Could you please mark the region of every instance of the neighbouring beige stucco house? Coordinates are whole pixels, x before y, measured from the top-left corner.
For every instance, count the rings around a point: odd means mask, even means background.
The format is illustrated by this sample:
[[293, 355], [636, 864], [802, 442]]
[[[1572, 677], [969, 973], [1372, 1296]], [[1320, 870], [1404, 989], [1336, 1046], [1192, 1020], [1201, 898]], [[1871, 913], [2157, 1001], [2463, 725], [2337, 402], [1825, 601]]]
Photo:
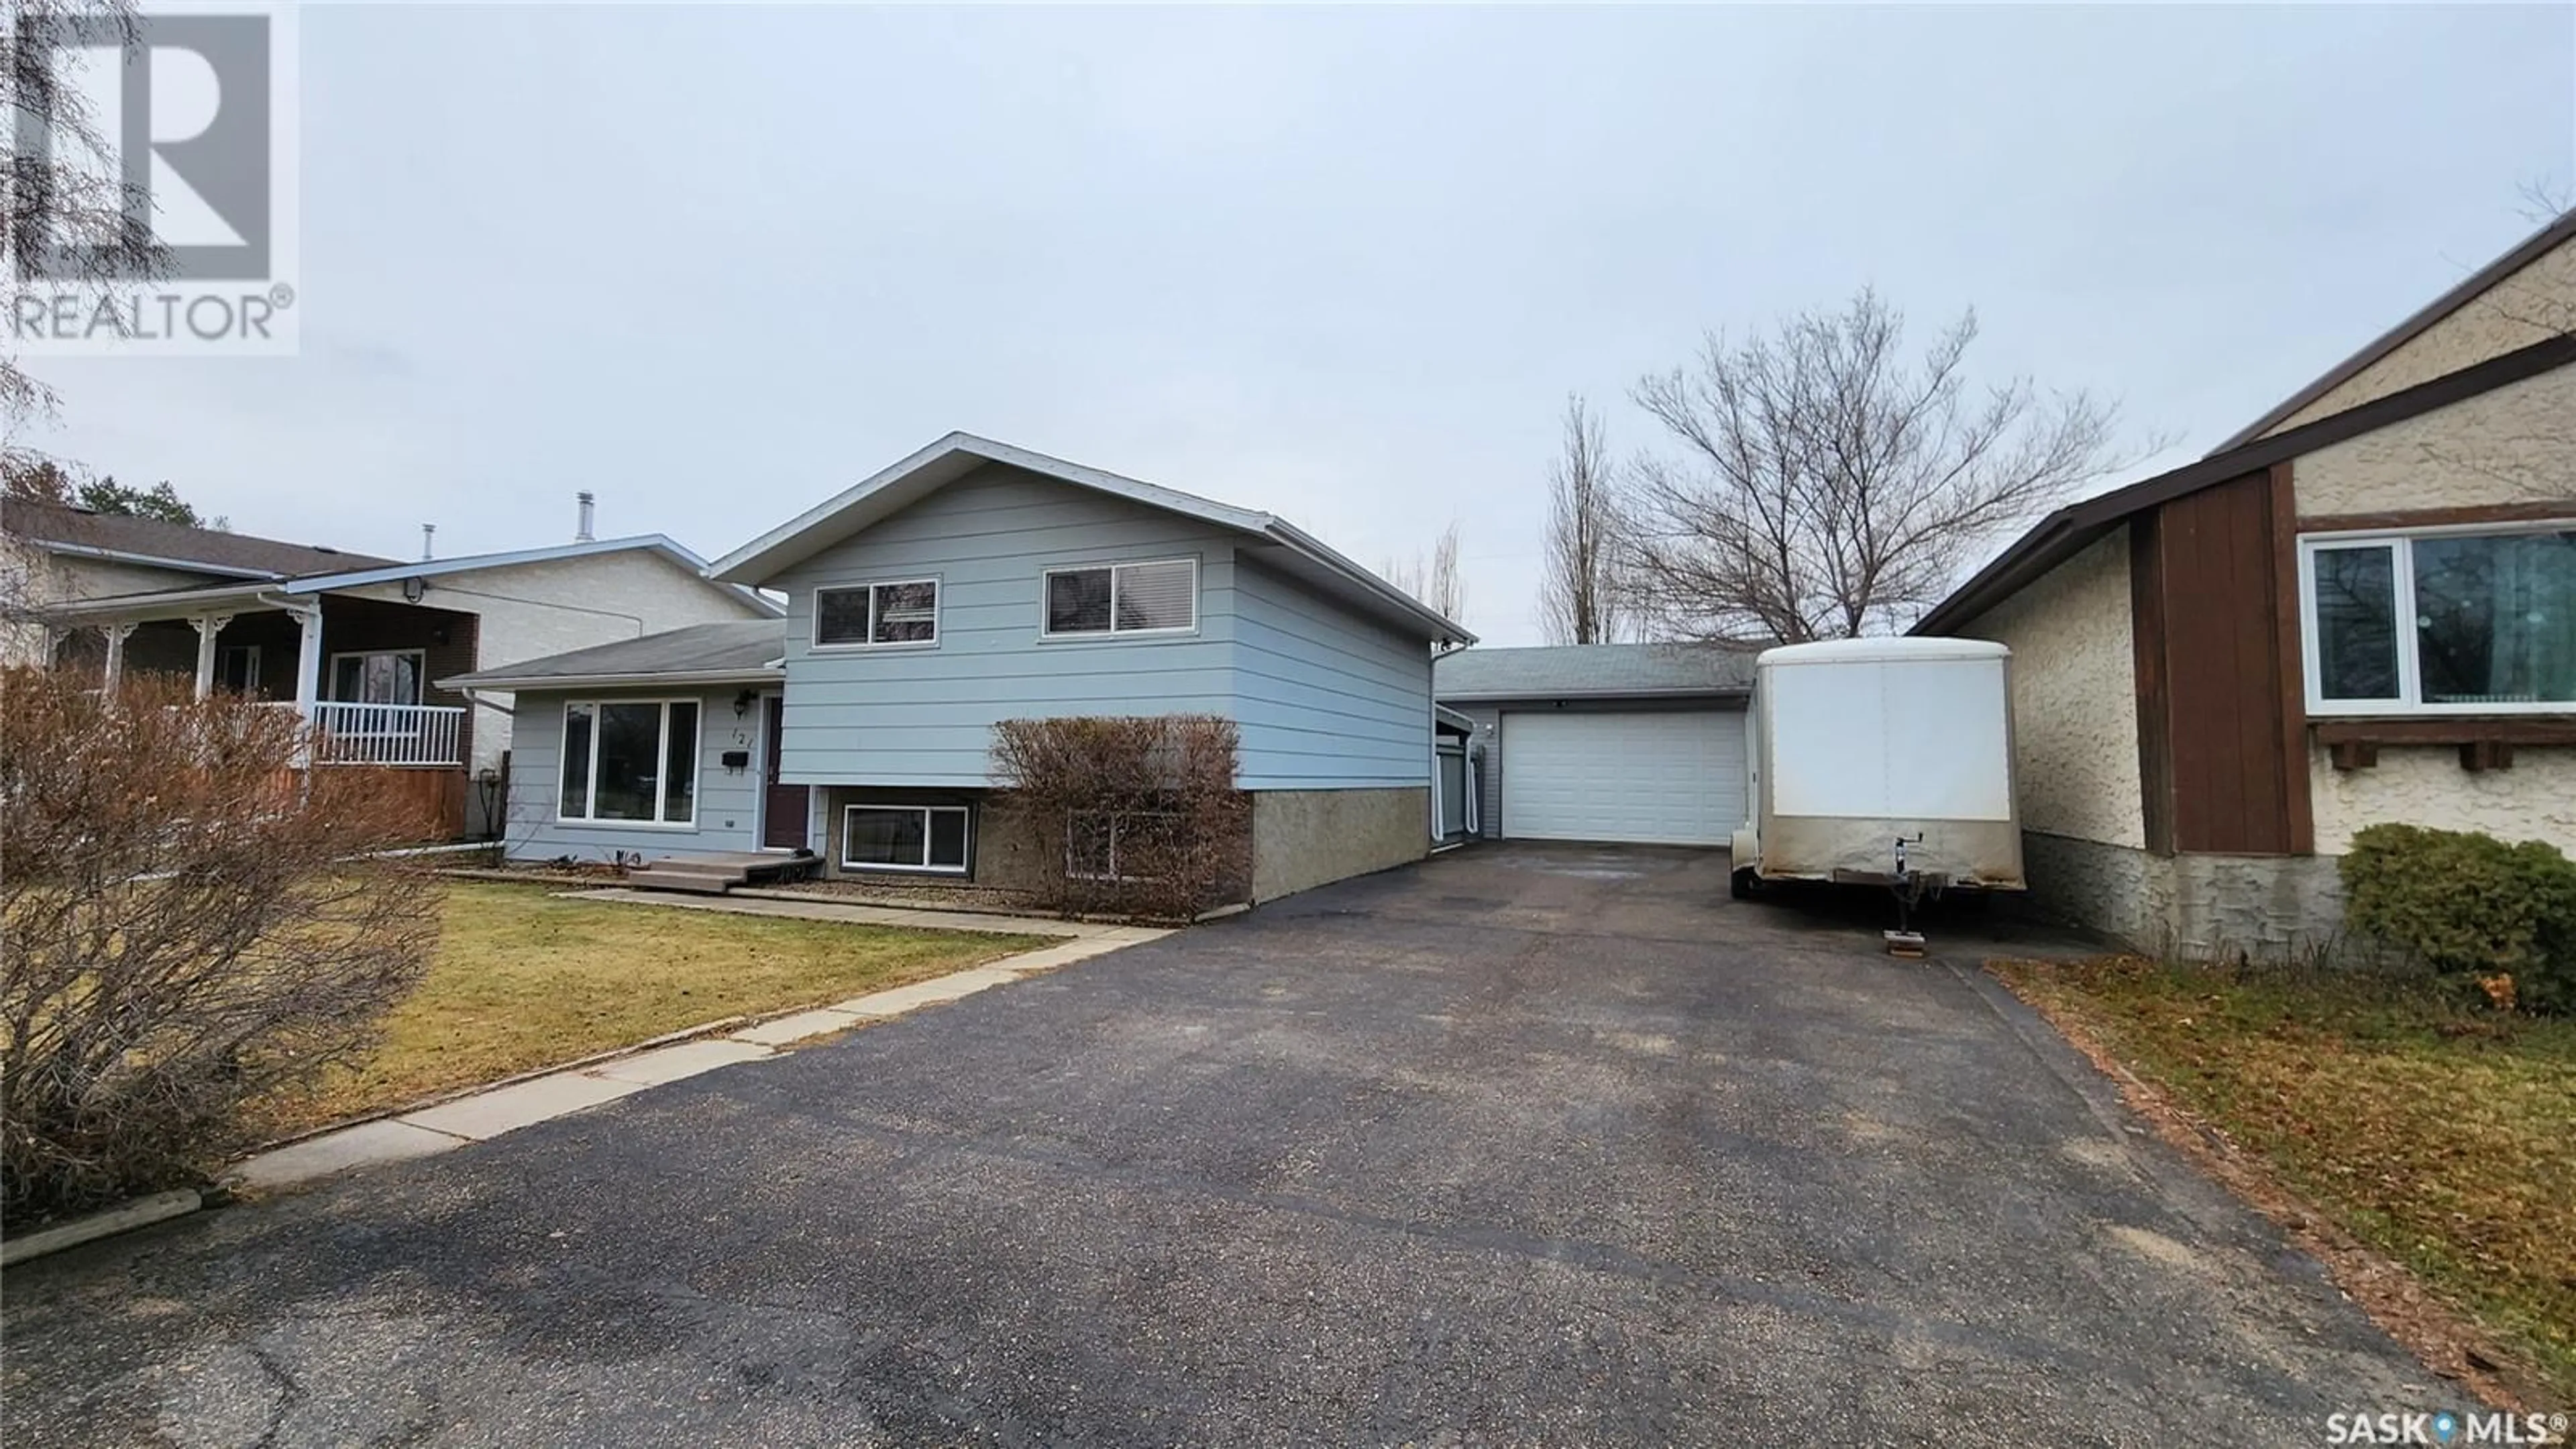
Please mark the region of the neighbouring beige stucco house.
[[663, 535], [592, 539], [590, 496], [581, 495], [580, 532], [569, 544], [409, 562], [19, 499], [0, 503], [1, 665], [62, 664], [103, 671], [193, 676], [200, 693], [227, 690], [300, 710], [326, 739], [322, 763], [383, 768], [389, 786], [417, 796], [451, 834], [481, 834], [495, 825], [513, 745], [513, 701], [507, 693], [453, 694], [435, 683], [445, 677], [692, 625], [780, 617], [783, 609], [752, 590], [706, 578], [704, 560]]
[[2142, 947], [2206, 955], [2293, 953], [2330, 944], [2342, 919], [2335, 861], [2361, 827], [2388, 820], [2546, 841], [2576, 856], [2576, 211], [2540, 231], [2285, 401], [2203, 460], [2054, 513], [1930, 613], [1916, 632], [1996, 639], [2014, 648], [2017, 761], [2033, 895], [2059, 914]]

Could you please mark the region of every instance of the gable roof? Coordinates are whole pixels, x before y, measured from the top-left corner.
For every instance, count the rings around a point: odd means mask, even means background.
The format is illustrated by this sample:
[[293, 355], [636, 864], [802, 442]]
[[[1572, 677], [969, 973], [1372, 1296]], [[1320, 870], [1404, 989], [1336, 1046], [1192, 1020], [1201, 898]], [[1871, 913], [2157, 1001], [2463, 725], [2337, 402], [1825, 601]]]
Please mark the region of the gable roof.
[[736, 595], [761, 613], [773, 619], [784, 615], [783, 607], [746, 586], [724, 584], [709, 577], [704, 559], [666, 536], [655, 534], [577, 542], [534, 549], [405, 562], [363, 558], [364, 567], [347, 567], [351, 556], [340, 555], [341, 567], [292, 577], [262, 576], [255, 581], [165, 589], [68, 602], [48, 610], [67, 618], [120, 613], [143, 607], [254, 601], [261, 595], [308, 595], [406, 580], [641, 550], [661, 555], [701, 583]]
[[1745, 693], [1751, 688], [1755, 647], [1718, 644], [1595, 644], [1508, 648], [1473, 648], [1440, 656], [1434, 663], [1434, 695], [1442, 703], [1531, 698], [1624, 698]]
[[1251, 537], [1271, 549], [1261, 560], [1364, 610], [1436, 641], [1472, 642], [1475, 636], [1351, 560], [1279, 518], [1052, 457], [962, 432], [952, 432], [721, 558], [709, 570], [714, 578], [755, 586], [986, 465], [997, 463]]
[[440, 688], [579, 687], [622, 684], [769, 682], [784, 678], [785, 629], [780, 619], [762, 619], [700, 624], [487, 669], [436, 681]]
[[2133, 514], [2272, 465], [2576, 362], [2576, 334], [2543, 341], [2271, 436], [2258, 439], [2139, 482], [2054, 511], [1943, 600], [1908, 632], [1918, 635], [1945, 634], [1970, 621], [2102, 537]]
[[2352, 354], [2212, 450], [2211, 457], [2232, 450], [2258, 438], [2407, 344], [2515, 273], [2576, 236], [2576, 208], [2572, 208]]
[[79, 508], [15, 498], [0, 501], [0, 528], [51, 552], [231, 577], [272, 579], [385, 564], [391, 560], [314, 545], [299, 544], [146, 518], [101, 513]]

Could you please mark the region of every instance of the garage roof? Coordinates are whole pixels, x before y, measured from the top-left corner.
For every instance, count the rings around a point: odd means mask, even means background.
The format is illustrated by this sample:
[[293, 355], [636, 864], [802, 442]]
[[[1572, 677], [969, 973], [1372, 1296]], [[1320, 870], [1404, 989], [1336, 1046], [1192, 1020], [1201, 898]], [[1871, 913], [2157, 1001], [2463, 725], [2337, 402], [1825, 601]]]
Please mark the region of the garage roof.
[[1727, 644], [1594, 644], [1512, 648], [1471, 648], [1441, 656], [1435, 663], [1435, 696], [1443, 703], [1504, 699], [1656, 697], [1748, 693], [1756, 649]]

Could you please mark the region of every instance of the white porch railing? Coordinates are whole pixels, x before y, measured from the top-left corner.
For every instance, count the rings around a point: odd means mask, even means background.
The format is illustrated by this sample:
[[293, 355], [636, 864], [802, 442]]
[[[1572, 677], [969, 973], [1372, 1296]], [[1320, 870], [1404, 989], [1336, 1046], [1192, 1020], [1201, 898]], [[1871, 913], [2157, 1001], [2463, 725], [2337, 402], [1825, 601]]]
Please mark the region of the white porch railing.
[[461, 748], [465, 707], [318, 702], [312, 706], [316, 741], [314, 762], [325, 765], [458, 766], [463, 763]]

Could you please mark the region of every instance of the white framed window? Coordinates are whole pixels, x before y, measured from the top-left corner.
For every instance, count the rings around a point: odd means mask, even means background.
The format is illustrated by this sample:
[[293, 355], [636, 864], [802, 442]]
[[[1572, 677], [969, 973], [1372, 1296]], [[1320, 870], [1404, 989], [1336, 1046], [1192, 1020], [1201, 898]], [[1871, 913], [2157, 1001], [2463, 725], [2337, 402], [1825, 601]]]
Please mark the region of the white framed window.
[[1043, 573], [1042, 637], [1049, 639], [1189, 633], [1197, 628], [1198, 562], [1194, 558], [1049, 569]]
[[2506, 528], [2474, 527], [2304, 536], [2299, 543], [2299, 566], [2307, 710], [2316, 715], [2576, 713], [2576, 519], [2563, 524]]
[[416, 706], [421, 704], [425, 654], [421, 648], [333, 653], [330, 658], [331, 702]]
[[1068, 878], [1109, 881], [1149, 881], [1156, 877], [1138, 873], [1148, 868], [1134, 859], [1166, 844], [1178, 825], [1179, 815], [1156, 812], [1073, 812], [1068, 818], [1065, 867]]
[[232, 693], [250, 695], [259, 692], [262, 676], [262, 658], [261, 645], [222, 645], [218, 654], [215, 682], [217, 688]]
[[657, 700], [569, 701], [565, 707], [560, 766], [558, 820], [575, 823], [619, 822], [650, 826], [694, 827], [700, 703], [692, 698]]
[[937, 644], [939, 583], [938, 579], [913, 579], [816, 589], [813, 625], [813, 646], [823, 649], [900, 647], [933, 647]]
[[862, 802], [845, 807], [841, 862], [844, 868], [962, 874], [968, 865], [969, 809], [965, 806], [880, 804]]

